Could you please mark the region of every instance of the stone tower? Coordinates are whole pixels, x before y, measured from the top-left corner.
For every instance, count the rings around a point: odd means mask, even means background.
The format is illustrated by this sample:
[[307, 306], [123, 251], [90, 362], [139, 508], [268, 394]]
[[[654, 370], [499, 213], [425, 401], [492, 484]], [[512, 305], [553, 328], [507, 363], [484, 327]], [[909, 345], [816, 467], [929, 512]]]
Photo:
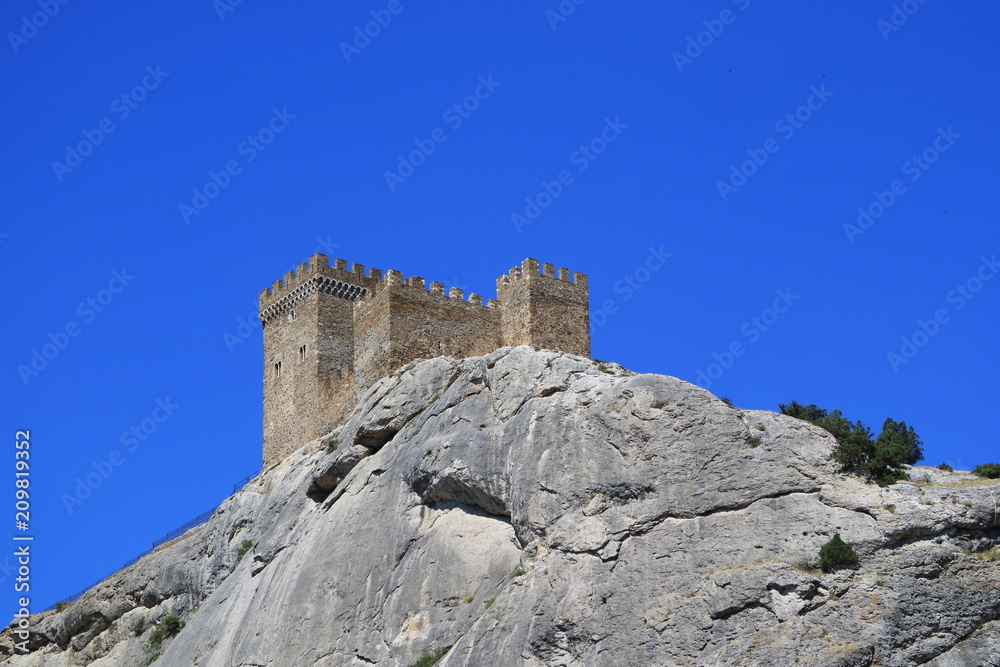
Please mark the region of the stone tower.
[[528, 258], [521, 265], [497, 279], [498, 299], [501, 305], [501, 332], [504, 346], [528, 345], [590, 357], [589, 309], [587, 275], [575, 273], [574, 282], [570, 282], [569, 270], [561, 267], [557, 277], [553, 264], [545, 263], [539, 275], [539, 261]]
[[428, 290], [422, 277], [405, 278], [397, 271], [372, 270], [366, 276], [364, 266], [337, 259], [331, 268], [327, 256], [318, 254], [259, 294], [260, 317], [264, 330], [264, 463], [273, 464], [301, 445], [328, 432], [352, 410], [361, 394], [375, 382], [415, 359], [446, 355], [461, 358], [486, 354], [501, 346], [530, 345], [589, 357], [590, 349], [587, 276], [576, 272], [571, 283], [569, 271], [545, 264], [540, 274], [538, 261], [529, 258], [497, 280], [498, 299], [483, 303], [481, 295], [471, 293], [466, 301], [462, 290], [452, 288], [446, 296], [441, 283], [431, 282]]

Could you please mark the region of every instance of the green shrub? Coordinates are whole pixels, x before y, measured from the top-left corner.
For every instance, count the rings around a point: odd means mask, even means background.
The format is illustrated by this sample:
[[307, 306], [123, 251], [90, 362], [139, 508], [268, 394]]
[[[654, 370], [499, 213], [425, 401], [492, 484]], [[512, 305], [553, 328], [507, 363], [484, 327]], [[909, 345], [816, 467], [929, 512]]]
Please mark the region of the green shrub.
[[758, 423], [756, 426], [756, 429], [762, 432], [766, 430], [766, 426], [762, 423]]
[[139, 618], [133, 626], [132, 628], [134, 635], [138, 636], [142, 634], [146, 630], [146, 625], [145, 618]]
[[842, 470], [864, 475], [883, 486], [909, 477], [900, 467], [905, 464], [913, 465], [923, 458], [922, 443], [913, 428], [904, 422], [886, 418], [879, 436], [873, 440], [871, 429], [861, 421], [851, 422], [844, 417], [839, 409], [829, 412], [814, 405], [804, 406], [794, 401], [787, 405], [779, 403], [779, 409], [784, 414], [807, 421], [823, 428], [832, 434], [838, 443], [830, 457], [842, 465]]
[[438, 662], [448, 651], [451, 647], [438, 647], [424, 654], [414, 663], [413, 667], [430, 667]]
[[732, 402], [728, 397], [724, 396], [719, 398], [719, 400], [720, 400], [728, 406], [733, 408], [733, 404]]
[[241, 558], [251, 549], [253, 548], [253, 543], [249, 540], [244, 540], [237, 549], [237, 556]]
[[158, 647], [162, 644], [163, 640], [170, 636], [176, 635], [184, 627], [184, 623], [175, 615], [168, 615], [163, 620], [158, 628], [151, 633], [149, 641], [151, 646]]
[[338, 447], [341, 443], [341, 440], [338, 438], [334, 438], [336, 439], [331, 440], [327, 446], [325, 452], [329, 454], [333, 453]]
[[492, 606], [496, 599], [497, 598], [489, 598], [483, 602], [487, 610]]
[[937, 466], [937, 469], [942, 471], [951, 472], [953, 471], [953, 468], [947, 463], [942, 463]]
[[521, 576], [525, 574], [525, 572], [522, 568], [518, 567], [514, 571], [510, 573], [509, 578], [512, 579]]
[[1000, 478], [1000, 464], [994, 463], [985, 463], [987, 464], [982, 464], [975, 467], [972, 472], [979, 476], [991, 479], [995, 479]]
[[658, 402], [653, 402], [650, 407], [654, 409], [661, 409], [668, 405], [669, 403], [670, 402], [661, 401], [656, 401]]
[[163, 640], [167, 637], [168, 633], [165, 628], [158, 628], [151, 633], [149, 640], [150, 645], [156, 647], [160, 647]]
[[858, 561], [858, 555], [851, 546], [843, 541], [837, 532], [830, 541], [825, 544], [820, 548], [818, 566], [826, 573], [844, 566], [856, 564]]
[[762, 444], [762, 440], [761, 436], [757, 435], [749, 436], [749, 434], [746, 438], [747, 444], [752, 448], [756, 448]]
[[435, 393], [430, 399], [430, 403], [433, 403], [440, 399], [440, 395], [439, 393]]

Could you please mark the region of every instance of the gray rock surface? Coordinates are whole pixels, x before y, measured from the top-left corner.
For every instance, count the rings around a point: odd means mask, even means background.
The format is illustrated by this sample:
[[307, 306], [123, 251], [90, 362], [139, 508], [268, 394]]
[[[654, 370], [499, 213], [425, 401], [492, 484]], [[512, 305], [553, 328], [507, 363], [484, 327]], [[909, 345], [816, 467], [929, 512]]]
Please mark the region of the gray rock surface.
[[[109, 578], [64, 611], [34, 616], [31, 654], [14, 656], [11, 631], [0, 634], [0, 664], [29, 667], [144, 665], [158, 652], [157, 667], [409, 666], [434, 648], [450, 647], [439, 667], [485, 665], [542, 667], [669, 665], [1000, 665], [1000, 558], [990, 558], [1000, 546], [1000, 486], [958, 473], [914, 469], [913, 480], [883, 489], [839, 473], [828, 457], [835, 441], [823, 430], [781, 414], [732, 408], [702, 389], [672, 377], [637, 374], [577, 357], [520, 347], [461, 361], [443, 358], [413, 363], [374, 385], [342, 428], [292, 454], [225, 502], [210, 521]], [[826, 574], [812, 568], [820, 548], [836, 531], [860, 553], [859, 566]], [[180, 633], [151, 647], [152, 632], [171, 613], [186, 622]], [[236, 549], [246, 539], [255, 546], [240, 558]]]

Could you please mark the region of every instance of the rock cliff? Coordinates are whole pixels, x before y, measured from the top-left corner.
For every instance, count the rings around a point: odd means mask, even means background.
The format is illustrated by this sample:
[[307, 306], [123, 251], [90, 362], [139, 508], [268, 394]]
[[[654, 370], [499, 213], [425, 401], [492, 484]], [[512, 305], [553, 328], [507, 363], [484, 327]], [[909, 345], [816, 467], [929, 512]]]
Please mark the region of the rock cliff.
[[[465, 360], [443, 358], [414, 362], [370, 388], [344, 426], [276, 464], [221, 506], [210, 521], [110, 577], [64, 611], [34, 616], [30, 655], [14, 655], [10, 629], [0, 636], [1, 664], [19, 667], [142, 666], [158, 654], [157, 667], [407, 666], [447, 646], [438, 666], [838, 665], [931, 665], [942, 667], [1000, 665], [1000, 486], [962, 474], [915, 468], [911, 480], [883, 489], [839, 472], [829, 458], [835, 440], [816, 426], [779, 414], [733, 408], [698, 387], [672, 377], [640, 374], [570, 355], [519, 347]], [[826, 574], [814, 568], [818, 550], [836, 532], [861, 556], [858, 566]], [[185, 627], [154, 645], [153, 634], [170, 614], [180, 617]]]

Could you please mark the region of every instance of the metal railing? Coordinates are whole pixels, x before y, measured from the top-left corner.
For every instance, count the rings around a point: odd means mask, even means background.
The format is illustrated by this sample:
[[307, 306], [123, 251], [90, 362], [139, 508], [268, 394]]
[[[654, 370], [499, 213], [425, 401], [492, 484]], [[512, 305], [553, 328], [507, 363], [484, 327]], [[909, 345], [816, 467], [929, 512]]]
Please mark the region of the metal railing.
[[[153, 542], [151, 547], [128, 561], [120, 568], [80, 591], [51, 605], [42, 611], [49, 611], [73, 603], [92, 588], [114, 574], [136, 563], [143, 557], [151, 553], [161, 546], [179, 537], [191, 529], [209, 521], [221, 504], [201, 514], [158, 539]], [[261, 468], [235, 484], [233, 488], [233, 493], [237, 492], [258, 476], [263, 468]]]

